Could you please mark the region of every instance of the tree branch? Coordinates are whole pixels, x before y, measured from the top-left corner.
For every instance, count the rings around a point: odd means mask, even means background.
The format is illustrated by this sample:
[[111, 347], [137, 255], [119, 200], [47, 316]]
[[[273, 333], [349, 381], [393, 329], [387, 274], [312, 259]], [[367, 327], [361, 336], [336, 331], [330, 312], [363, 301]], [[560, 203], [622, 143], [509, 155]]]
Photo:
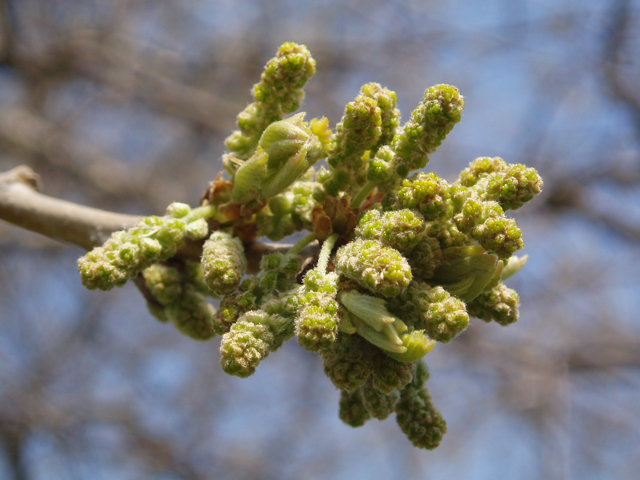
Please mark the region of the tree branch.
[[0, 175], [0, 219], [26, 229], [60, 241], [71, 243], [84, 249], [89, 250], [105, 242], [112, 232], [133, 227], [141, 217], [109, 212], [84, 206], [47, 196], [38, 192], [40, 183], [39, 176], [28, 167], [20, 166]]
[[[73, 244], [85, 250], [89, 250], [104, 243], [114, 231], [131, 228], [140, 220], [140, 216], [121, 214], [88, 207], [55, 198], [39, 193], [40, 177], [28, 166], [20, 166], [0, 174], [0, 219], [20, 227], [46, 236], [53, 239]], [[255, 242], [244, 246], [250, 272], [257, 271], [260, 260], [264, 255], [276, 251], [287, 252], [292, 246], [287, 244], [268, 244]], [[181, 245], [176, 257], [199, 261], [202, 251], [202, 241], [187, 241]], [[317, 244], [311, 244], [300, 253], [305, 257], [315, 257], [318, 251]]]

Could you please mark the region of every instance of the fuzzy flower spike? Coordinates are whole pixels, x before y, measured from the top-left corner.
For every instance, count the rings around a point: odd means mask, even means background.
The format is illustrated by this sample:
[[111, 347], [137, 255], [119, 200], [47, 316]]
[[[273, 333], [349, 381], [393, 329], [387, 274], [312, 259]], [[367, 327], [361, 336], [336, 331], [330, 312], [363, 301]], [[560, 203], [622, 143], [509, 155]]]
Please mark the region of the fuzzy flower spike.
[[[371, 419], [384, 420], [394, 414], [399, 428], [416, 448], [435, 449], [441, 442], [447, 426], [426, 386], [429, 374], [423, 360], [438, 342], [443, 349], [480, 320], [506, 326], [518, 322], [521, 307], [518, 294], [505, 283], [524, 266], [528, 256], [514, 256], [524, 246], [522, 230], [508, 214], [532, 200], [543, 188], [537, 170], [496, 157], [479, 157], [450, 182], [425, 169], [430, 158], [461, 118], [465, 101], [456, 87], [444, 84], [429, 87], [407, 122], [401, 125], [395, 92], [375, 83], [364, 84], [331, 132], [327, 118], [305, 119], [305, 112], [297, 112], [304, 98], [303, 88], [317, 67], [306, 46], [285, 42], [269, 62], [252, 90], [253, 100], [237, 117], [237, 130], [226, 139], [223, 165], [228, 177], [219, 174], [207, 188], [197, 209], [178, 202], [170, 205], [165, 216], [144, 217], [134, 228], [114, 233], [106, 243], [77, 260], [81, 279], [86, 288], [108, 290], [134, 278], [153, 316], [193, 339], [204, 341], [220, 335], [220, 366], [225, 373], [243, 378], [252, 375], [264, 360], [294, 336], [301, 347], [320, 356], [325, 374], [340, 393], [338, 416], [348, 425], [358, 428]], [[296, 233], [298, 240], [292, 247], [259, 244], [263, 237], [276, 242]], [[326, 164], [317, 170], [315, 165], [326, 158]], [[218, 299], [215, 309], [208, 296]]]

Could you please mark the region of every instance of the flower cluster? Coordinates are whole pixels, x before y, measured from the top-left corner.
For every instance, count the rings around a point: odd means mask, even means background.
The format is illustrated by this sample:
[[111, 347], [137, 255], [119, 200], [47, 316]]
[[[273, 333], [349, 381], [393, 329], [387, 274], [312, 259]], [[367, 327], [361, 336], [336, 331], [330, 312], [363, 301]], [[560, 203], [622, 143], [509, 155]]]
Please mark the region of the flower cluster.
[[209, 340], [215, 336], [212, 319], [216, 309], [206, 301], [207, 289], [202, 280], [202, 269], [200, 264], [189, 262], [185, 265], [172, 266], [165, 264], [157, 263], [145, 269], [142, 273], [143, 278], [151, 296], [147, 301], [148, 308], [155, 317], [162, 322], [170, 322], [182, 333], [196, 340]]
[[[84, 286], [107, 290], [135, 277], [153, 315], [195, 339], [204, 340], [220, 335], [221, 368], [230, 375], [251, 376], [260, 362], [294, 335], [301, 346], [320, 355], [326, 375], [341, 392], [339, 417], [354, 428], [372, 418], [383, 420], [395, 412], [398, 425], [416, 447], [432, 449], [438, 446], [447, 427], [425, 386], [429, 374], [422, 358], [438, 343], [446, 344], [464, 332], [473, 317], [505, 326], [518, 320], [519, 297], [503, 283], [525, 265], [527, 257], [513, 256], [523, 245], [521, 229], [505, 212], [517, 209], [541, 192], [542, 180], [534, 169], [508, 163], [500, 158], [478, 157], [451, 183], [432, 172], [419, 171], [461, 118], [465, 102], [456, 87], [440, 84], [428, 89], [406, 123], [401, 125], [394, 92], [375, 83], [365, 84], [331, 133], [327, 118], [304, 120], [305, 113], [294, 114], [304, 97], [303, 86], [315, 71], [315, 62], [306, 47], [286, 42], [267, 66], [253, 92], [254, 101], [238, 115], [238, 129], [227, 140], [223, 163], [229, 179], [218, 176], [207, 188], [199, 208], [191, 209], [183, 204], [171, 204], [165, 217], [146, 217], [133, 229], [114, 233], [107, 242], [77, 261]], [[245, 253], [262, 237], [277, 241], [299, 232], [306, 232], [295, 245], [264, 254], [258, 262]], [[193, 263], [176, 254], [187, 238], [201, 242], [201, 263]], [[326, 159], [326, 165], [316, 171], [314, 164]], [[218, 298], [217, 309], [206, 297]]]
[[205, 283], [214, 294], [219, 295], [223, 295], [235, 291], [242, 279], [243, 274], [246, 268], [246, 261], [243, 246], [237, 237], [233, 237], [229, 234], [221, 231], [217, 231], [212, 233], [210, 237], [203, 245], [202, 260], [202, 265]]
[[173, 203], [167, 209], [167, 215], [162, 217], [152, 216], [143, 218], [136, 226], [128, 230], [114, 232], [103, 246], [96, 248], [77, 261], [83, 285], [89, 289], [109, 290], [114, 287], [120, 287], [147, 267], [161, 260], [165, 260], [173, 256], [187, 235], [197, 240], [207, 235], [208, 227], [204, 217], [212, 214], [208, 207], [192, 210], [187, 204]]

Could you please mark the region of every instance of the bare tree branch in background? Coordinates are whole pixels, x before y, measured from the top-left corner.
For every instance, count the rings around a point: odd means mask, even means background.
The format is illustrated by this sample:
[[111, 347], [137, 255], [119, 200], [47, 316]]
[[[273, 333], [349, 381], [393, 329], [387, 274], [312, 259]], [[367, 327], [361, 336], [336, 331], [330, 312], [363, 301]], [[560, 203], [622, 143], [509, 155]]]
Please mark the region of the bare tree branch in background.
[[[0, 172], [26, 163], [44, 177], [47, 194], [112, 211], [158, 213], [172, 198], [194, 203], [216, 172], [224, 136], [231, 130], [262, 62], [282, 40], [302, 40], [318, 54], [319, 75], [309, 89], [307, 108], [329, 109], [337, 122], [345, 101], [354, 97], [364, 75], [398, 90], [404, 103], [423, 92], [426, 78], [468, 85], [470, 105], [489, 96], [496, 112], [487, 109], [486, 122], [510, 132], [509, 109], [500, 107], [519, 98], [505, 91], [520, 62], [531, 78], [526, 88], [538, 89], [529, 106], [543, 105], [551, 83], [563, 85], [539, 135], [525, 120], [516, 143], [539, 163], [545, 182], [544, 205], [526, 217], [537, 249], [523, 275], [530, 274], [539, 289], [521, 299], [529, 315], [508, 339], [497, 325], [474, 324], [451, 351], [435, 359], [431, 367], [452, 373], [439, 400], [451, 410], [450, 440], [435, 457], [415, 455], [394, 432], [380, 424], [335, 437], [329, 420], [337, 413], [323, 399], [337, 392], [322, 383], [322, 368], [304, 355], [285, 350], [274, 355], [275, 368], [245, 387], [221, 378], [214, 346], [191, 346], [146, 314], [141, 296], [130, 288], [109, 293], [104, 299], [79, 290], [73, 250], [35, 251], [24, 249], [21, 231], [3, 229], [0, 263], [0, 452], [14, 479], [85, 477], [93, 470], [127, 464], [138, 478], [328, 478], [351, 474], [354, 458], [361, 460], [362, 476], [381, 465], [395, 478], [426, 478], [444, 463], [448, 473], [481, 476], [488, 462], [464, 467], [468, 452], [518, 449], [520, 457], [506, 466], [538, 478], [576, 478], [585, 469], [631, 479], [637, 475], [640, 413], [636, 402], [615, 403], [626, 394], [637, 396], [639, 338], [636, 318], [638, 222], [624, 210], [602, 210], [591, 199], [604, 184], [618, 200], [637, 190], [640, 178], [640, 100], [637, 94], [637, 5], [627, 0], [616, 0], [604, 11], [573, 2], [555, 2], [553, 10], [531, 2], [519, 2], [488, 4], [503, 15], [495, 18], [478, 6], [478, 23], [458, 14], [458, 5], [448, 1], [385, 4], [381, 2], [330, 2], [321, 8], [259, 1], [219, 13], [206, 14], [207, 2], [0, 0]], [[557, 133], [552, 124], [580, 78], [592, 81], [603, 109], [627, 111], [635, 138], [625, 143], [618, 137], [602, 143], [597, 162], [562, 161], [588, 137], [605, 136], [576, 122]], [[592, 233], [592, 250], [564, 246], [553, 232], [573, 216], [581, 218]], [[440, 155], [444, 164], [472, 160], [457, 155], [465, 146], [490, 137], [492, 130], [481, 130]], [[86, 121], [104, 110], [115, 135], [86, 135]], [[14, 188], [29, 199], [41, 198], [30, 185], [0, 182], [0, 212]], [[149, 144], [121, 147], [119, 121]], [[91, 215], [77, 243], [88, 249], [97, 223]], [[139, 216], [127, 214], [100, 231], [103, 236]], [[602, 231], [621, 242], [598, 251]], [[234, 28], [220, 32], [217, 15], [228, 14]], [[597, 61], [591, 65], [574, 52], [578, 43]], [[50, 465], [50, 477], [37, 472], [35, 462]], [[255, 262], [271, 247], [255, 244]], [[473, 86], [496, 82], [499, 93]], [[622, 260], [612, 260], [614, 247], [626, 253]], [[107, 470], [104, 478], [118, 478], [119, 470]], [[278, 385], [276, 393], [265, 390], [267, 382]], [[38, 451], [38, 441], [51, 448]]]

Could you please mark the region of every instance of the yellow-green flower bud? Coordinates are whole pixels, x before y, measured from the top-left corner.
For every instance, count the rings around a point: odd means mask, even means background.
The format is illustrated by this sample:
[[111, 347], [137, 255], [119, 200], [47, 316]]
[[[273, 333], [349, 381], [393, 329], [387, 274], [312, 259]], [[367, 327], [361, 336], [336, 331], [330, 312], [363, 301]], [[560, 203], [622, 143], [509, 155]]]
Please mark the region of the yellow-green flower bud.
[[404, 126], [402, 130], [393, 140], [393, 147], [396, 153], [395, 166], [397, 174], [404, 178], [413, 170], [424, 168], [429, 160], [428, 155], [434, 152], [461, 117], [464, 106], [464, 101], [457, 88], [447, 85], [437, 85], [428, 89], [421, 104], [412, 112], [411, 119]]
[[177, 330], [193, 339], [203, 341], [211, 339], [215, 336], [212, 319], [216, 309], [206, 301], [205, 297], [198, 293], [193, 285], [187, 283], [182, 286], [182, 295], [179, 301], [167, 305], [165, 309], [165, 314], [171, 321]]
[[423, 237], [425, 230], [425, 223], [421, 213], [407, 209], [398, 210], [387, 212], [381, 212], [378, 210], [372, 209], [363, 214], [356, 229], [356, 234], [365, 239], [374, 240], [378, 240], [386, 246], [393, 248], [402, 253], [410, 252]]
[[355, 428], [363, 425], [372, 417], [364, 405], [362, 395], [360, 389], [352, 391], [348, 391], [342, 390], [339, 405], [339, 418], [346, 424]]
[[221, 342], [220, 347], [221, 358], [220, 363], [222, 368], [227, 374], [242, 377], [247, 377], [253, 374], [259, 362], [269, 354], [270, 347], [274, 340], [274, 336], [268, 326], [262, 323], [254, 323], [248, 320], [242, 318], [233, 324], [229, 332], [225, 333]]
[[[147, 267], [160, 260], [166, 259], [175, 254], [186, 233], [186, 222], [182, 219], [178, 219], [171, 216], [160, 217], [151, 216], [141, 219], [135, 227], [122, 231], [114, 232], [102, 247], [96, 247], [78, 260], [78, 267], [83, 285], [89, 289], [109, 290], [114, 287], [124, 285], [128, 279], [132, 278]], [[182, 208], [178, 206], [176, 210], [180, 213]]]
[[398, 295], [408, 286], [412, 279], [411, 269], [405, 257], [395, 249], [385, 246], [377, 240], [368, 240], [356, 239], [356, 240], [340, 248], [337, 253], [334, 261], [337, 272], [357, 282], [375, 293], [390, 297]]
[[367, 83], [361, 89], [361, 95], [370, 97], [376, 100], [377, 105], [380, 109], [381, 121], [381, 134], [376, 145], [371, 149], [374, 154], [381, 146], [389, 144], [395, 135], [400, 119], [400, 111], [396, 108], [397, 100], [397, 96], [395, 92], [383, 87], [377, 83]]
[[335, 341], [331, 344], [329, 348], [321, 352], [324, 363], [324, 371], [327, 376], [338, 389], [348, 391], [352, 391], [362, 386], [372, 374], [374, 369], [369, 360], [371, 354], [371, 350], [375, 348], [359, 336], [340, 333]]
[[467, 306], [470, 315], [488, 322], [494, 320], [500, 325], [505, 326], [514, 323], [518, 320], [519, 312], [519, 296], [514, 290], [507, 287], [501, 283], [490, 291], [481, 294], [472, 301]]
[[202, 262], [205, 283], [215, 295], [223, 295], [234, 291], [238, 286], [246, 269], [246, 260], [242, 243], [238, 238], [233, 237], [227, 233], [218, 231], [213, 233], [209, 239], [205, 242], [203, 247]]
[[397, 206], [419, 210], [427, 221], [436, 220], [446, 215], [447, 211], [447, 202], [449, 198], [449, 187], [446, 181], [440, 178], [434, 172], [426, 173], [420, 172], [413, 177], [412, 180], [403, 180], [402, 187], [398, 190], [398, 194]]
[[396, 406], [396, 420], [400, 428], [407, 436], [414, 446], [430, 450], [435, 449], [440, 443], [446, 431], [446, 423], [439, 412], [433, 405], [431, 397], [426, 389], [416, 391], [410, 388], [406, 388], [401, 395], [401, 399]]
[[207, 237], [209, 232], [209, 226], [206, 219], [200, 218], [193, 222], [189, 223], [186, 227], [186, 233], [191, 239], [195, 240], [199, 240], [203, 239]]
[[415, 328], [420, 330], [424, 329], [431, 338], [443, 343], [449, 342], [467, 328], [469, 320], [465, 305], [462, 301], [452, 295], [440, 286], [431, 287], [421, 282], [414, 282], [405, 292], [404, 297], [418, 312]]
[[215, 311], [214, 307], [207, 302], [205, 297], [198, 290], [198, 286], [192, 283], [187, 270], [184, 274], [175, 268], [166, 265], [156, 264], [145, 269], [142, 274], [149, 292], [162, 307], [148, 303], [151, 314], [162, 321], [171, 321], [180, 332], [196, 340], [207, 340], [215, 336], [212, 320]]
[[168, 215], [174, 218], [181, 218], [187, 216], [191, 211], [191, 207], [187, 204], [178, 202], [174, 202], [167, 207], [167, 215]]
[[383, 420], [390, 416], [395, 410], [395, 406], [400, 399], [400, 395], [398, 391], [394, 390], [388, 394], [384, 394], [374, 387], [371, 378], [364, 386], [359, 389], [361, 393], [363, 405], [372, 417], [379, 420]]
[[311, 351], [320, 351], [326, 349], [335, 341], [338, 331], [339, 320], [338, 311], [338, 305], [335, 300], [339, 281], [339, 277], [334, 273], [324, 274], [315, 269], [308, 272], [304, 281], [304, 286], [299, 295], [299, 302], [300, 306], [296, 323], [296, 334], [300, 345]]
[[425, 236], [420, 243], [418, 243], [408, 256], [408, 260], [411, 266], [414, 277], [422, 279], [428, 279], [432, 277], [440, 264], [442, 259], [442, 255], [439, 242], [434, 238]]

